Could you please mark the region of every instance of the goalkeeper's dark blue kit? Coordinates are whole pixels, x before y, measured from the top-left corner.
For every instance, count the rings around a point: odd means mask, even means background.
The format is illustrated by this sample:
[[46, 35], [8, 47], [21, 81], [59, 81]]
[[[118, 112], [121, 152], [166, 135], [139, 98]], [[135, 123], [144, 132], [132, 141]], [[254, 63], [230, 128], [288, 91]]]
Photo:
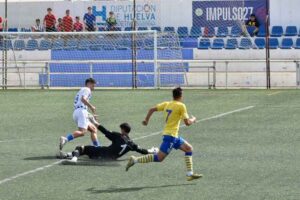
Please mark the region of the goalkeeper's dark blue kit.
[[102, 146], [98, 147], [92, 146], [80, 146], [76, 147], [75, 151], [72, 152], [73, 156], [77, 156], [86, 155], [90, 157], [92, 159], [102, 158], [107, 159], [116, 159], [122, 156], [130, 151], [135, 151], [141, 154], [148, 154], [148, 150], [141, 148], [136, 144], [127, 136], [120, 134], [122, 133], [116, 132], [111, 132], [101, 125], [99, 125], [98, 128], [112, 143], [110, 146]]

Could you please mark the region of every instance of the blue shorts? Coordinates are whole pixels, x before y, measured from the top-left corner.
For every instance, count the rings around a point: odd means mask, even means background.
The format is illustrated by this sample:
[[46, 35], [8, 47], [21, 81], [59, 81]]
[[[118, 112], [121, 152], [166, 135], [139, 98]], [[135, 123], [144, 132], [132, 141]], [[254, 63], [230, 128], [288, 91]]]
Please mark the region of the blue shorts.
[[173, 148], [177, 150], [178, 149], [182, 146], [181, 145], [185, 143], [185, 141], [182, 137], [176, 138], [171, 136], [165, 135], [163, 137], [163, 141], [160, 147], [160, 151], [161, 151], [166, 154], [169, 154]]

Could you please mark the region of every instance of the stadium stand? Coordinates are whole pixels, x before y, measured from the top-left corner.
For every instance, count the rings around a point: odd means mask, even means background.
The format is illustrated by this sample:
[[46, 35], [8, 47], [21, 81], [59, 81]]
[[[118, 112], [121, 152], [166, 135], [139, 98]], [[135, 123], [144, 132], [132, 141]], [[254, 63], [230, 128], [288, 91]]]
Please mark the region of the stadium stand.
[[220, 37], [227, 37], [229, 35], [228, 32], [228, 27], [218, 27], [217, 35], [215, 36]]
[[241, 27], [237, 26], [233, 26], [231, 32], [231, 37], [240, 37], [242, 35], [242, 31]]
[[215, 35], [215, 27], [206, 27], [204, 28], [203, 37], [214, 37]]
[[281, 44], [280, 48], [283, 49], [291, 49], [293, 46], [293, 39], [291, 38], [283, 38]]
[[178, 27], [177, 32], [179, 37], [181, 38], [185, 38], [189, 36], [188, 29], [187, 27]]
[[285, 36], [297, 36], [298, 32], [297, 27], [295, 26], [288, 26], [286, 27]]
[[30, 39], [32, 40], [28, 40], [26, 45], [25, 50], [31, 51], [34, 50], [38, 49], [38, 41], [36, 40]]
[[190, 37], [195, 38], [197, 38], [201, 36], [202, 34], [201, 28], [199, 27], [197, 27], [193, 26], [192, 28], [191, 26]]
[[239, 45], [239, 49], [248, 49], [252, 48], [253, 44], [251, 39], [249, 38], [242, 38]]
[[266, 47], [266, 43], [265, 38], [255, 38], [255, 41], [254, 42], [257, 48], [260, 49], [264, 49]]
[[295, 49], [300, 49], [300, 38], [297, 38], [296, 40]]
[[214, 39], [213, 42], [212, 47], [211, 45], [211, 49], [223, 49], [225, 45], [224, 42], [224, 40], [222, 39]]
[[211, 47], [211, 43], [210, 39], [206, 38], [202, 38], [202, 40], [201, 38], [198, 46], [198, 49], [209, 49]]
[[47, 40], [41, 40], [40, 43], [39, 50], [47, 50], [51, 49], [52, 45], [51, 41]]
[[226, 49], [232, 50], [237, 48], [238, 47], [238, 43], [237, 39], [233, 38], [230, 38], [229, 40], [228, 38], [225, 48]]
[[175, 32], [175, 28], [170, 26], [169, 27], [165, 27], [164, 30], [164, 32], [169, 32], [174, 33]]
[[279, 42], [277, 38], [270, 38], [269, 44], [269, 48], [272, 49], [277, 49], [279, 46]]
[[283, 27], [281, 26], [274, 26], [272, 27], [271, 36], [274, 37], [282, 37], [283, 33]]
[[17, 51], [21, 50], [24, 50], [25, 48], [25, 44], [24, 40], [15, 40], [14, 43], [14, 47], [13, 45], [14, 50], [19, 50]]
[[161, 27], [151, 27], [151, 30], [156, 30], [157, 32], [161, 32]]

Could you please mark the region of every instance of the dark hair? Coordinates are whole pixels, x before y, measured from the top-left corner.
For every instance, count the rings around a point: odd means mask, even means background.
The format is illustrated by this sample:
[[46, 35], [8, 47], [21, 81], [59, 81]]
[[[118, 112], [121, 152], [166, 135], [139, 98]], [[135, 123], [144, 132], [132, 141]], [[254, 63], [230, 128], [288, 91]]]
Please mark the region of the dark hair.
[[35, 20], [40, 22], [40, 19], [37, 19]]
[[76, 16], [75, 19], [80, 19], [80, 17], [78, 16]]
[[89, 7], [86, 9], [90, 10], [93, 8]]
[[255, 17], [257, 16], [253, 13], [249, 16], [251, 17]]
[[52, 11], [52, 9], [51, 8], [47, 8], [47, 11]]
[[129, 124], [125, 122], [126, 123], [122, 123], [120, 126], [120, 128], [126, 132], [126, 133], [130, 133], [131, 129], [131, 128]]
[[182, 90], [179, 86], [178, 88], [173, 89], [172, 94], [173, 92], [173, 97], [174, 99], [178, 99], [178, 98], [182, 97]]
[[67, 8], [66, 13], [71, 11], [68, 9]]
[[112, 15], [115, 13], [112, 11], [110, 11], [109, 14]]
[[96, 84], [96, 80], [92, 78], [88, 78], [87, 80], [86, 78], [85, 85], [87, 85], [89, 83]]

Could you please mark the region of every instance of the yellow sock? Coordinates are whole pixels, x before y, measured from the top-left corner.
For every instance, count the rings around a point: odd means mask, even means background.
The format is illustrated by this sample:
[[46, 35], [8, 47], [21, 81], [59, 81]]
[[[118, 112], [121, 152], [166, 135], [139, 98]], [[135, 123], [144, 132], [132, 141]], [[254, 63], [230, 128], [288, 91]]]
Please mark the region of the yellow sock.
[[154, 155], [152, 154], [147, 154], [149, 155], [142, 156], [137, 158], [137, 163], [145, 163], [154, 162]]
[[185, 161], [187, 169], [187, 175], [189, 176], [193, 174], [193, 165], [192, 156], [185, 156]]

